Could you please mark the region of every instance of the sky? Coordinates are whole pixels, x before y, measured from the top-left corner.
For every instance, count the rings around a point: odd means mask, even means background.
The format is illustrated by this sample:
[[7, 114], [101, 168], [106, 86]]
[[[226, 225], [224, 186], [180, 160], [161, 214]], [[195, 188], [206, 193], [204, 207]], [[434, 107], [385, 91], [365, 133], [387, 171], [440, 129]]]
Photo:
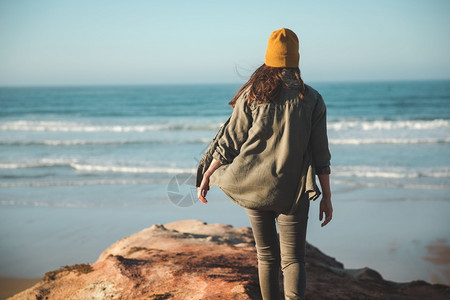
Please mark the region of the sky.
[[367, 0], [269, 1], [261, 0], [257, 1], [135, 0], [126, 1], [120, 0], [0, 0], [0, 86], [121, 85], [213, 83], [242, 83], [263, 62], [268, 39], [273, 31], [283, 27], [291, 29], [298, 35], [300, 43], [300, 68], [305, 82], [419, 80], [450, 79], [450, 0]]

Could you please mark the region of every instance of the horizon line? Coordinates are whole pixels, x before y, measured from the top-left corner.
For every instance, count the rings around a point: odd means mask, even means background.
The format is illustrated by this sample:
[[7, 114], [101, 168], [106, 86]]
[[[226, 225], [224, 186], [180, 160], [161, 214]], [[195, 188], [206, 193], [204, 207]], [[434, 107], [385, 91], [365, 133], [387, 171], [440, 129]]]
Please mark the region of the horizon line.
[[[115, 83], [89, 84], [85, 83], [61, 84], [28, 84], [0, 85], [0, 88], [78, 88], [101, 87], [140, 87], [163, 86], [190, 86], [235, 85], [243, 85], [246, 81], [240, 82], [217, 82], [181, 83]], [[417, 82], [450, 81], [450, 78], [429, 78], [425, 79], [370, 79], [348, 80], [312, 80], [304, 83], [309, 84], [309, 83], [316, 84], [342, 84], [375, 83], [396, 83]]]

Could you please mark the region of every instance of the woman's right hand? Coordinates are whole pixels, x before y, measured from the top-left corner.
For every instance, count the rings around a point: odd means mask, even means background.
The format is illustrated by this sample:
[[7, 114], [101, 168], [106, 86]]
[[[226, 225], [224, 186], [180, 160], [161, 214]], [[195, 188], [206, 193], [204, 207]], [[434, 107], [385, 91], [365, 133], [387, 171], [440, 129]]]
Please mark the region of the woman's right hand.
[[209, 186], [209, 179], [210, 175], [207, 173], [205, 173], [199, 188], [198, 189], [198, 198], [201, 202], [206, 204], [207, 202], [206, 198], [205, 198], [210, 187]]
[[331, 197], [322, 197], [320, 204], [319, 219], [321, 222], [325, 214], [325, 219], [323, 223], [322, 222], [321, 227], [323, 227], [329, 223], [331, 221], [332, 217], [333, 207], [332, 209]]

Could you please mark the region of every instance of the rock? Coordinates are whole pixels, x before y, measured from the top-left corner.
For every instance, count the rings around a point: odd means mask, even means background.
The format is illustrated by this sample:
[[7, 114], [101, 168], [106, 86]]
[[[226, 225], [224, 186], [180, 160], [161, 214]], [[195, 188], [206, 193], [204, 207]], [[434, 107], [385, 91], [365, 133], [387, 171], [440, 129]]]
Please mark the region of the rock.
[[[251, 229], [246, 227], [236, 228], [229, 225], [217, 224], [209, 225], [199, 220], [184, 220], [163, 225], [157, 224], [118, 241], [103, 252], [94, 264], [82, 264], [67, 266], [55, 271], [48, 272], [44, 278], [34, 286], [9, 299], [174, 299], [261, 299], [258, 282], [256, 253]], [[432, 285], [422, 281], [416, 281], [409, 283], [396, 283], [384, 280], [379, 273], [369, 268], [355, 269], [344, 269], [343, 264], [328, 256], [312, 245], [307, 244], [306, 258], [307, 262], [307, 289], [306, 298], [313, 299], [450, 299], [450, 287], [442, 285]]]

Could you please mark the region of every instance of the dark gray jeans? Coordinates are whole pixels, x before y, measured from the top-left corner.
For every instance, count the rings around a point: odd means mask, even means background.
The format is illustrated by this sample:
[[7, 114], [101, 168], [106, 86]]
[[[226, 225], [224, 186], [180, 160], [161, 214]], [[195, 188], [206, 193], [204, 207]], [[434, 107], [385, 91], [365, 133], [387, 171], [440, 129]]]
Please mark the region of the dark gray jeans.
[[[286, 215], [271, 211], [266, 211], [250, 209], [245, 209], [250, 220], [256, 245], [258, 261], [258, 272], [261, 291], [264, 300], [280, 299], [281, 295], [279, 285], [279, 277], [280, 265], [283, 275], [283, 282], [285, 299], [304, 299], [306, 283], [305, 256], [305, 252], [306, 232], [310, 200], [304, 200], [300, 205], [295, 214], [291, 215]], [[276, 231], [275, 219], [278, 224], [279, 238]]]

